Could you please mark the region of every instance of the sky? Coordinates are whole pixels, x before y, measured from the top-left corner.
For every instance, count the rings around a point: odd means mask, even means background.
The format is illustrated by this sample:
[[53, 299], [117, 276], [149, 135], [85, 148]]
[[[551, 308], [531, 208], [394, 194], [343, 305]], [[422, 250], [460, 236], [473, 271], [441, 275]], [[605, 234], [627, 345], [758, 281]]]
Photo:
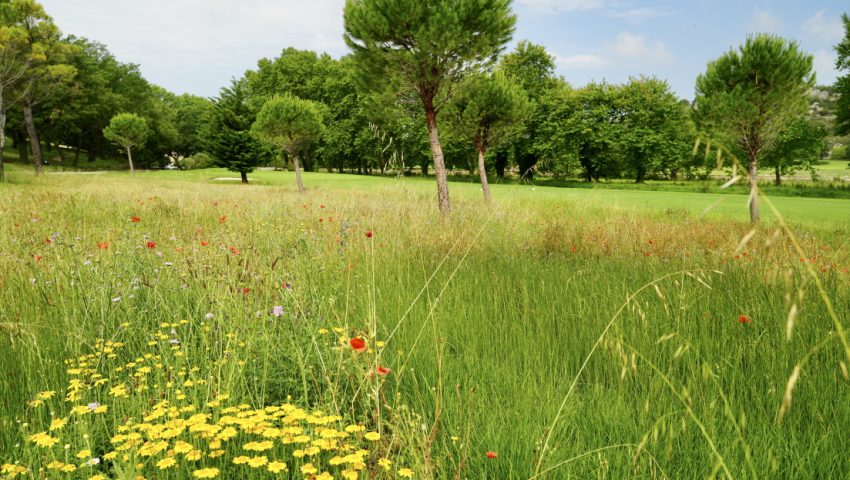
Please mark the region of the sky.
[[[797, 40], [803, 49], [813, 55], [819, 85], [832, 84], [837, 76], [833, 46], [843, 38], [841, 11], [850, 12], [850, 6], [843, 0], [513, 0], [518, 25], [510, 48], [523, 38], [545, 46], [556, 59], [558, 73], [577, 88], [591, 81], [625, 82], [632, 76], [648, 75], [667, 80], [680, 98], [693, 99], [696, 76], [705, 70], [706, 64], [744, 41], [749, 33], [766, 32]], [[120, 61], [138, 64], [147, 79], [176, 93], [190, 93], [206, 97], [216, 96], [220, 88], [256, 65], [260, 58], [274, 58], [286, 47], [315, 50], [339, 57], [348, 52], [343, 39], [342, 0], [41, 0], [45, 8], [65, 33], [82, 36], [104, 43]]]

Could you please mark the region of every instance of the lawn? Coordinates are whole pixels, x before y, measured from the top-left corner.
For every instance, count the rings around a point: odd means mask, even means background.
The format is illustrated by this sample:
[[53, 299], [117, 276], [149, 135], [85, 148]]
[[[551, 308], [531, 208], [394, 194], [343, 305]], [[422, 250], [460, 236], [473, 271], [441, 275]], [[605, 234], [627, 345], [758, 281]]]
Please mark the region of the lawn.
[[[306, 174], [307, 195], [297, 195], [290, 173], [255, 172], [250, 186], [212, 180], [233, 175], [222, 171], [47, 176], [37, 180], [13, 166], [10, 183], [0, 188], [0, 365], [0, 461], [11, 472], [30, 469], [33, 478], [200, 478], [216, 469], [221, 478], [309, 478], [327, 472], [335, 478], [603, 478], [848, 478], [850, 469], [848, 353], [841, 340], [850, 302], [849, 200], [774, 198], [797, 237], [777, 232], [775, 219], [753, 232], [746, 220], [746, 196], [495, 185], [493, 209], [484, 207], [477, 184], [451, 183], [455, 211], [447, 221], [437, 215], [434, 184], [426, 180]], [[832, 316], [822, 297], [837, 306]], [[702, 211], [721, 200], [703, 219]]]

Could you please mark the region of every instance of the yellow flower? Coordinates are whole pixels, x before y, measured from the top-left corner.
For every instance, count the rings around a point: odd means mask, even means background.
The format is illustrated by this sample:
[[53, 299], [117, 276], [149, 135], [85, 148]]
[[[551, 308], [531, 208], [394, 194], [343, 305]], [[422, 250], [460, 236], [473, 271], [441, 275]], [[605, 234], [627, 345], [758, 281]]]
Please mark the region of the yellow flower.
[[407, 468], [403, 468], [398, 471], [398, 475], [401, 477], [406, 478], [413, 478], [414, 473], [411, 469]]
[[371, 441], [376, 441], [380, 440], [381, 436], [379, 433], [375, 432], [367, 432], [364, 436], [365, 439]]
[[390, 459], [384, 458], [383, 458], [378, 461], [378, 465], [382, 467], [385, 471], [389, 471], [391, 467], [392, 463]]
[[220, 472], [218, 468], [206, 468], [204, 469], [200, 469], [193, 472], [194, 477], [203, 479], [208, 478], [214, 478], [218, 476]]
[[120, 384], [110, 388], [109, 394], [117, 398], [126, 397], [130, 394], [127, 389], [124, 385]]
[[251, 458], [247, 456], [238, 456], [234, 458], [233, 459], [233, 463], [238, 465], [241, 464], [246, 464]]
[[34, 434], [29, 437], [29, 440], [33, 442], [38, 446], [44, 448], [49, 448], [53, 446], [60, 441], [56, 438], [52, 437], [46, 432], [39, 432], [41, 433]]
[[342, 472], [342, 476], [344, 480], [358, 480], [359, 476], [359, 475], [357, 471], [349, 470], [345, 470]]
[[274, 445], [272, 441], [264, 441], [262, 442], [250, 442], [244, 445], [243, 448], [250, 451], [263, 451], [272, 449]]
[[283, 471], [287, 471], [288, 469], [287, 464], [279, 461], [273, 461], [268, 464], [267, 469], [272, 473], [279, 473]]
[[203, 454], [201, 451], [197, 450], [193, 450], [185, 455], [185, 459], [188, 461], [196, 461], [202, 458]]
[[263, 466], [267, 464], [268, 460], [266, 456], [260, 456], [258, 457], [254, 457], [250, 459], [247, 463], [250, 467], [254, 468], [258, 468]]
[[67, 419], [58, 419], [58, 418], [52, 420], [49, 427], [49, 431], [53, 431], [61, 429], [67, 424]]
[[175, 442], [174, 449], [175, 453], [181, 454], [185, 454], [190, 452], [194, 450], [194, 447], [190, 444], [186, 442], [182, 441]]
[[315, 477], [315, 480], [333, 480], [333, 476], [328, 472], [324, 472], [319, 475]]
[[56, 391], [45, 391], [37, 394], [36, 397], [39, 400], [47, 400], [51, 398], [55, 395]]
[[366, 428], [360, 425], [350, 425], [345, 428], [345, 432], [351, 433], [363, 432]]
[[108, 480], [106, 479], [108, 478], [103, 475], [97, 474], [99, 475], [95, 475], [88, 478], [88, 480]]
[[307, 463], [300, 468], [302, 474], [307, 475], [312, 475], [318, 472], [318, 470], [311, 464], [313, 463]]
[[93, 410], [94, 415], [95, 414], [99, 414], [106, 413], [108, 409], [108, 406], [106, 405], [101, 405], [97, 407]]
[[172, 467], [177, 464], [176, 460], [172, 457], [168, 457], [163, 459], [156, 463], [156, 465], [160, 470], [164, 470], [168, 468]]

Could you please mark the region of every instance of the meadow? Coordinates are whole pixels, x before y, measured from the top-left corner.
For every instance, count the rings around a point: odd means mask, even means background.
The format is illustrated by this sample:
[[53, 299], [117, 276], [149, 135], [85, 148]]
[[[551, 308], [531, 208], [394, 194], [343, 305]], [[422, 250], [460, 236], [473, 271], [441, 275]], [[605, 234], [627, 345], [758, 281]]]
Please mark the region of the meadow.
[[850, 303], [850, 199], [771, 198], [790, 226], [767, 212], [764, 225], [754, 230], [747, 222], [746, 195], [494, 185], [494, 207], [484, 207], [477, 184], [451, 183], [455, 212], [441, 221], [431, 181], [306, 173], [307, 194], [298, 196], [291, 173], [256, 171], [249, 186], [214, 179], [234, 176], [222, 170], [34, 177], [13, 165], [8, 184], [0, 185], [0, 402], [0, 478], [318, 478], [848, 478], [850, 470], [848, 347], [844, 335]]

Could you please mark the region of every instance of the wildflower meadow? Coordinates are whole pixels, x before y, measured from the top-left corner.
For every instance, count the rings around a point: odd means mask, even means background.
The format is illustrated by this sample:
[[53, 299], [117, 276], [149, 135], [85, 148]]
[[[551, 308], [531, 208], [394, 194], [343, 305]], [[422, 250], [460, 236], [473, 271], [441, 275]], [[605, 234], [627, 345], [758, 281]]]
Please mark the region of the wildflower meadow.
[[847, 224], [839, 219], [818, 228], [770, 223], [758, 228], [724, 217], [703, 218], [693, 213], [558, 200], [544, 188], [494, 186], [495, 205], [482, 214], [475, 185], [457, 186], [456, 209], [449, 220], [438, 217], [427, 182], [307, 174], [309, 192], [299, 196], [286, 173], [260, 172], [257, 186], [216, 185], [184, 173], [34, 177], [20, 172], [20, 180], [0, 188], [0, 333], [0, 461], [2, 478], [133, 479], [248, 478], [331, 479], [438, 478], [785, 478], [846, 477], [848, 439], [841, 425], [850, 419], [845, 325], [850, 288]]

